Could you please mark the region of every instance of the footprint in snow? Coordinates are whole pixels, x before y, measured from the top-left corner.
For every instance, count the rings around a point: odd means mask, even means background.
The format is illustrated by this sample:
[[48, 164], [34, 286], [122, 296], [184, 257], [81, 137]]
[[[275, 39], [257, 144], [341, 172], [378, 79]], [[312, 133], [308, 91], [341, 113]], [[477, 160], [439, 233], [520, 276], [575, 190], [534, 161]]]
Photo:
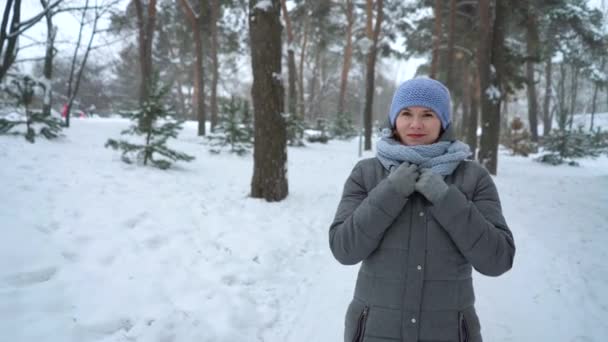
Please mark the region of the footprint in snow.
[[149, 213], [144, 211], [135, 216], [128, 219], [124, 222], [125, 226], [130, 229], [132, 229], [136, 227], [141, 222], [147, 218], [149, 214], [147, 214]]
[[15, 287], [20, 288], [29, 286], [48, 281], [55, 275], [58, 269], [57, 267], [51, 266], [53, 267], [48, 267], [26, 272], [21, 272], [10, 275], [0, 279], [0, 284], [4, 284], [11, 287]]

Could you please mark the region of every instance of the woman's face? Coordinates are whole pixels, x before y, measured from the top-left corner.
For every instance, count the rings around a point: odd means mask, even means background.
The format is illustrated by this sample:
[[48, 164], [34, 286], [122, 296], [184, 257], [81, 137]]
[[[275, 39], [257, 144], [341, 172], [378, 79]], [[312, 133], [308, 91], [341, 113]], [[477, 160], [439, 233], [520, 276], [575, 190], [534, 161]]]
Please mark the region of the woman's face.
[[397, 138], [405, 145], [422, 145], [431, 144], [437, 141], [442, 127], [440, 120], [435, 112], [426, 107], [412, 106], [401, 110], [396, 119], [395, 126], [395, 133]]

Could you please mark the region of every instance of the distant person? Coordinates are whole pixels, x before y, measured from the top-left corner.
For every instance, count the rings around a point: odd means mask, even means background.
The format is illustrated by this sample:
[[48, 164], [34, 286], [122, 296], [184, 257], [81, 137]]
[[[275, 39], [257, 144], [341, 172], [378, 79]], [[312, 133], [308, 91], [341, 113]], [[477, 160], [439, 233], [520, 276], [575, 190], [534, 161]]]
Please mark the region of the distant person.
[[68, 107], [67, 103], [64, 103], [64, 104], [62, 108], [61, 114], [64, 119], [67, 117]]
[[341, 200], [329, 232], [330, 247], [336, 259], [347, 266], [361, 263], [352, 301], [346, 310], [344, 342], [419, 341], [482, 342], [480, 323], [474, 306], [475, 298], [472, 280], [472, 268], [485, 275], [498, 276], [511, 269], [515, 252], [514, 240], [503, 216], [497, 190], [489, 173], [478, 163], [467, 159], [470, 155], [470, 147], [454, 138], [450, 111], [451, 105], [450, 92], [441, 82], [428, 78], [414, 78], [401, 84], [394, 95], [388, 115], [391, 128], [386, 130], [377, 144], [376, 157], [362, 160], [356, 164], [346, 182]]

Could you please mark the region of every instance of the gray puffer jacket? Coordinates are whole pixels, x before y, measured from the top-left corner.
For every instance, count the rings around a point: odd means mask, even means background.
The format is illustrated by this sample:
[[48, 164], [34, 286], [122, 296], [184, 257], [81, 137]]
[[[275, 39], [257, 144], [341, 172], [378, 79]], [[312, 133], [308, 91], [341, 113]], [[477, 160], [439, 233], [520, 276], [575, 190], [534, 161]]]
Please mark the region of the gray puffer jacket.
[[445, 180], [449, 187], [448, 193], [435, 207], [416, 191], [406, 199], [396, 191], [386, 179], [388, 173], [376, 158], [361, 160], [354, 168], [344, 187], [344, 192], [329, 232], [330, 247], [336, 259], [346, 265], [361, 264], [352, 301], [346, 312], [344, 342], [385, 342], [390, 341], [413, 342], [482, 342], [480, 323], [474, 307], [475, 298], [472, 281], [472, 267], [484, 275], [497, 276], [511, 269], [515, 252], [513, 237], [502, 214], [498, 193], [491, 177], [484, 167], [473, 161], [463, 161]]

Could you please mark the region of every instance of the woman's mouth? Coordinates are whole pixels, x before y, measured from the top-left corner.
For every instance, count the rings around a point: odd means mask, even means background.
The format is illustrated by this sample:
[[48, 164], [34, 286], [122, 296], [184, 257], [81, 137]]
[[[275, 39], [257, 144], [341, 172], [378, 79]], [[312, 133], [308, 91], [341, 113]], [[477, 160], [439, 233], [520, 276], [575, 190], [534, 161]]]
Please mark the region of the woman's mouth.
[[413, 138], [420, 138], [425, 136], [425, 134], [409, 134], [406, 136]]

